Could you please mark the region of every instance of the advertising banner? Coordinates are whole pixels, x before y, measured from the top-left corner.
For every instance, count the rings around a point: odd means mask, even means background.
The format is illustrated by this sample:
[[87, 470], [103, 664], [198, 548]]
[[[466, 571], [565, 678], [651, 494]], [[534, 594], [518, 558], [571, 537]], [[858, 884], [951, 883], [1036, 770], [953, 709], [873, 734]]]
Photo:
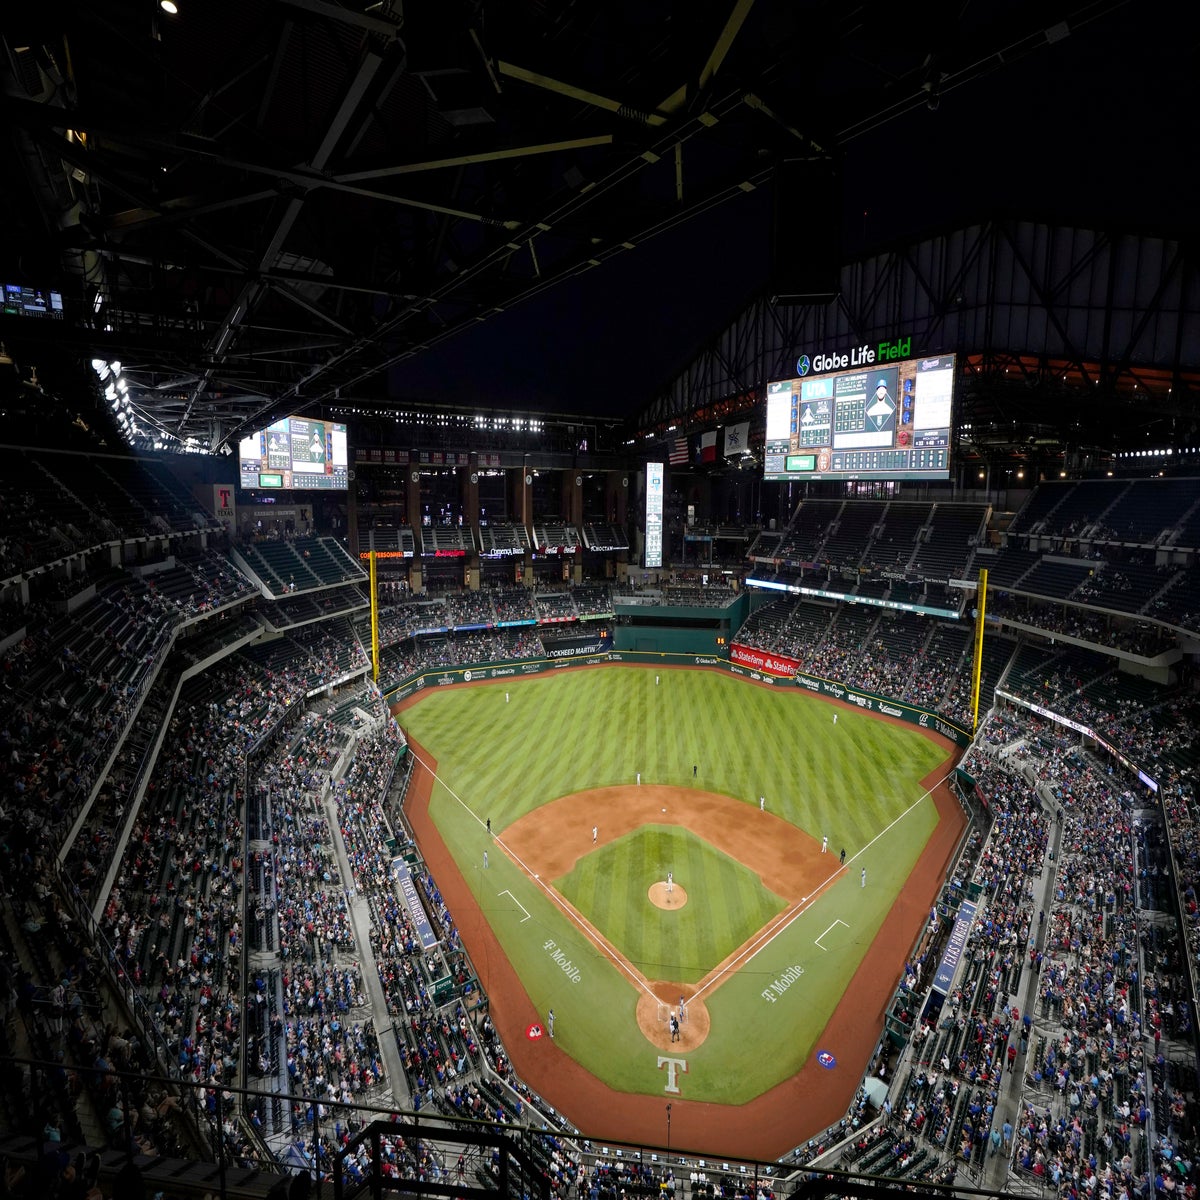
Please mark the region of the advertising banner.
[[800, 663], [790, 657], [734, 642], [730, 649], [730, 661], [769, 674], [784, 677], [794, 677], [800, 668]]
[[967, 941], [976, 910], [975, 902], [963, 901], [959, 908], [955, 923], [949, 937], [931, 988], [945, 996], [948, 992]]
[[395, 857], [392, 863], [392, 873], [398, 884], [402, 897], [411, 917], [414, 930], [421, 943], [423, 949], [427, 951], [436, 946], [438, 940], [434, 934], [426, 912], [420, 898], [408, 865], [402, 857]]

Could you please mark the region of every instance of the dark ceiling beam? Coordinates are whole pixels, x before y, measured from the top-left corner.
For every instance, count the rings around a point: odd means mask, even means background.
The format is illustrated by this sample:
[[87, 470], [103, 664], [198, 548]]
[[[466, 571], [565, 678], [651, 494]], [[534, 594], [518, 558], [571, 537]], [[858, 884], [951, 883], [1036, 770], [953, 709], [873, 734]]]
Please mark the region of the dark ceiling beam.
[[284, 342], [256, 347], [252, 350], [233, 350], [226, 357], [232, 360], [246, 359], [259, 361], [274, 355], [286, 355], [308, 353], [314, 350], [330, 348], [341, 344], [343, 339], [327, 336], [309, 336], [295, 342]]
[[525, 83], [614, 114], [624, 119], [648, 126], [657, 127], [666, 123], [667, 117], [660, 113], [638, 110], [619, 101], [566, 82], [506, 61], [497, 61], [495, 67], [500, 76]]
[[947, 93], [1010, 66], [1018, 60], [1062, 42], [1084, 26], [1106, 17], [1126, 5], [1130, 0], [1088, 0], [1084, 4], [1051, 25], [1041, 25], [1001, 45], [974, 45], [966, 47], [958, 57], [960, 65], [953, 65], [948, 60], [940, 63], [936, 76], [925, 77], [909, 76], [917, 85], [894, 102], [847, 125], [837, 132], [838, 143], [844, 144], [912, 111], [925, 107], [936, 107]]
[[139, 207], [92, 219], [92, 226], [108, 232], [127, 232], [153, 225], [167, 225], [275, 198], [280, 194], [276, 187], [214, 200], [195, 195], [179, 197], [161, 202], [150, 208]]
[[754, 0], [735, 0], [732, 10], [710, 54], [699, 75], [699, 88], [702, 93], [720, 69], [737, 36], [754, 5]]
[[[395, 206], [436, 213], [460, 219], [512, 230], [519, 228], [522, 222], [514, 217], [495, 216], [341, 182], [314, 162], [307, 166], [287, 167], [234, 157], [221, 153], [214, 141], [187, 134], [164, 135], [143, 132], [131, 127], [119, 127], [91, 119], [86, 113], [0, 95], [0, 103], [19, 125], [83, 132], [114, 144], [150, 148], [173, 155], [198, 157], [209, 167], [267, 176], [301, 192], [325, 189]], [[148, 203], [138, 206], [150, 214], [159, 211], [159, 206]], [[83, 165], [84, 169], [100, 151], [92, 149]], [[255, 192], [244, 197], [246, 202], [260, 198], [264, 193]], [[595, 145], [611, 142], [611, 135], [604, 135]], [[432, 163], [422, 169], [436, 169]]]
[[611, 145], [615, 139], [612, 134], [599, 135], [497, 149], [360, 171], [340, 173], [332, 178], [339, 183], [351, 183], [415, 173], [535, 156], [541, 154], [562, 152]]
[[198, 126], [204, 113], [210, 104], [228, 90], [264, 65], [269, 56], [264, 54], [247, 63], [244, 67], [227, 78], [218, 85], [211, 88], [199, 99], [190, 113], [177, 123], [181, 129], [191, 129]]
[[310, 313], [345, 336], [353, 336], [354, 332], [351, 328], [343, 324], [299, 291], [286, 285], [281, 281], [268, 278], [268, 273], [263, 273], [259, 277], [269, 288], [298, 307]]
[[261, 130], [265, 121], [277, 87], [282, 67], [286, 58], [291, 36], [295, 26], [294, 20], [289, 16], [284, 20], [277, 40], [270, 70], [266, 79], [255, 120], [255, 128]]
[[[324, 170], [338, 145], [346, 134], [383, 60], [383, 56], [372, 47], [362, 51], [357, 69], [309, 164], [313, 171], [320, 172]], [[244, 285], [206, 349], [210, 359], [220, 362], [243, 316], [249, 316], [267, 285], [258, 279], [249, 279]], [[304, 205], [304, 197], [292, 197], [287, 202], [275, 229], [255, 263], [253, 274], [258, 275], [277, 266], [278, 259]], [[194, 388], [181, 422], [181, 430], [189, 418], [195, 403], [214, 375], [210, 368]], [[312, 304], [293, 292], [288, 298], [312, 310]], [[340, 328], [339, 324], [326, 315], [325, 319]]]
[[304, 10], [334, 21], [350, 25], [387, 41], [395, 41], [399, 39], [402, 27], [400, 22], [358, 12], [330, 3], [325, 0], [279, 0], [279, 2]]

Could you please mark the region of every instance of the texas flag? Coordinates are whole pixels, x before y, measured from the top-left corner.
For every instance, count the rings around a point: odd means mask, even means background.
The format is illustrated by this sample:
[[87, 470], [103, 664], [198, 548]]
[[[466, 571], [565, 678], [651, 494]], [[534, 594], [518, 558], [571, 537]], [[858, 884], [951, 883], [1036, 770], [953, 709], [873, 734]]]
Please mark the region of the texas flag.
[[700, 440], [700, 462], [715, 462], [717, 455], [717, 431], [702, 433]]

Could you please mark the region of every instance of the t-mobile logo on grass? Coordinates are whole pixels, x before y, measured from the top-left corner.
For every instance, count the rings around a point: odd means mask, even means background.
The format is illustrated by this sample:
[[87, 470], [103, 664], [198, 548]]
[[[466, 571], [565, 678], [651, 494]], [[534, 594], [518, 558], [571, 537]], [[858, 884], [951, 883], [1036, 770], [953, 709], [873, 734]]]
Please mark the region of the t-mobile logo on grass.
[[790, 967], [785, 971], [767, 988], [762, 990], [761, 995], [766, 1001], [773, 1003], [804, 975], [805, 971], [803, 966], [797, 964]]
[[550, 954], [552, 959], [568, 977], [572, 983], [578, 984], [581, 980], [581, 974], [572, 961], [553, 939], [548, 939], [544, 942], [543, 949]]

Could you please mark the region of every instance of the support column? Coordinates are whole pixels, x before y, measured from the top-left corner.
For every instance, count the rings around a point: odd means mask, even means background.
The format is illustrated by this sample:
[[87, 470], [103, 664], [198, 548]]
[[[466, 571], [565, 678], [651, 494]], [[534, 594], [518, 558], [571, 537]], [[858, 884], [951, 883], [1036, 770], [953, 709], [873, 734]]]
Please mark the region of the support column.
[[[523, 525], [532, 541], [533, 529], [532, 473], [524, 468], [513, 468], [506, 471], [506, 483], [510, 500], [509, 509], [516, 521]], [[532, 588], [534, 584], [531, 553], [526, 555], [522, 563], [523, 569], [523, 581], [526, 586]]]
[[583, 520], [582, 503], [582, 475], [579, 471], [572, 469], [561, 472], [562, 513], [566, 522], [574, 526], [577, 530], [581, 528]]
[[413, 464], [407, 470], [405, 492], [406, 502], [405, 506], [406, 510], [405, 518], [407, 522], [415, 528], [421, 526], [420, 481], [419, 469]]
[[477, 464], [477, 456], [471, 455], [476, 461], [469, 466], [461, 466], [457, 468], [462, 512], [465, 527], [469, 530], [471, 548], [468, 552], [466, 567], [464, 574], [464, 585], [472, 590], [476, 590], [480, 587], [481, 567], [478, 549], [480, 512]]

